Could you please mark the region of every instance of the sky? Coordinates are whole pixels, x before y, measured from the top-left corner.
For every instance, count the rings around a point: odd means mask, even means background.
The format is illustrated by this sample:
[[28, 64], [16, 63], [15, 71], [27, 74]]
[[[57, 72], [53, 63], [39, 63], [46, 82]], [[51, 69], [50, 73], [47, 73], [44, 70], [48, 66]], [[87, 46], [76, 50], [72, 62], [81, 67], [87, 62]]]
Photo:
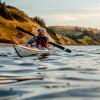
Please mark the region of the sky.
[[56, 25], [65, 26], [77, 26], [86, 27], [91, 28], [89, 27], [95, 28], [99, 28], [100, 30], [100, 0], [1, 0], [2, 2], [6, 2], [7, 5], [15, 6], [16, 7], [23, 11], [28, 15], [31, 17], [38, 16], [39, 16], [44, 19], [44, 22], [45, 20], [47, 26], [52, 26]]

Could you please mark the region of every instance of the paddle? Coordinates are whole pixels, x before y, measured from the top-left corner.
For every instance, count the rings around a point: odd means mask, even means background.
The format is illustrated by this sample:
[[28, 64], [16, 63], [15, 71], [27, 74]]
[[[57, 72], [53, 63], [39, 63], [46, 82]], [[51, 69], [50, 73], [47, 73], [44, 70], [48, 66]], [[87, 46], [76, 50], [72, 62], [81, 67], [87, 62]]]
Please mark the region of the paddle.
[[[69, 49], [66, 49], [66, 48], [58, 44], [53, 42], [48, 42], [51, 44], [57, 47], [62, 50], [66, 51], [66, 52], [70, 53], [73, 52]], [[23, 32], [27, 33], [32, 36], [34, 36], [34, 34], [30, 33], [32, 32], [27, 31], [22, 28], [18, 26], [15, 28]]]

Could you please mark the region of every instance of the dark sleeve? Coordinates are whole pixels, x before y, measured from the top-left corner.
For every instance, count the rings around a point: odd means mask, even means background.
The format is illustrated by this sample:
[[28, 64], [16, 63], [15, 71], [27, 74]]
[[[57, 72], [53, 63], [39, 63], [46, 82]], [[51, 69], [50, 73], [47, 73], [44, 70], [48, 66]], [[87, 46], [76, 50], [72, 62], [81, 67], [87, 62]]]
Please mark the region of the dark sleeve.
[[32, 43], [36, 42], [37, 37], [33, 37], [27, 41], [27, 45], [28, 44], [32, 45]]

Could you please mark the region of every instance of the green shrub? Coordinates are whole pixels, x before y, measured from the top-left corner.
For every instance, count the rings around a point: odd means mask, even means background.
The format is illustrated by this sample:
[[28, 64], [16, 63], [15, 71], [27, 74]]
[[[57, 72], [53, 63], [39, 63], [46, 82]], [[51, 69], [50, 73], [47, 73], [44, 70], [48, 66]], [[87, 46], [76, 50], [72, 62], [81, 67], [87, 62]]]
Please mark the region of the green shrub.
[[51, 28], [47, 27], [49, 28], [46, 28], [47, 32], [50, 34], [56, 34], [55, 30]]
[[83, 38], [83, 35], [81, 34], [66, 34], [66, 36], [72, 39], [79, 39]]
[[84, 38], [83, 39], [79, 39], [80, 42], [83, 42], [81, 43], [87, 45], [90, 44], [92, 39], [89, 37], [88, 36], [84, 36]]

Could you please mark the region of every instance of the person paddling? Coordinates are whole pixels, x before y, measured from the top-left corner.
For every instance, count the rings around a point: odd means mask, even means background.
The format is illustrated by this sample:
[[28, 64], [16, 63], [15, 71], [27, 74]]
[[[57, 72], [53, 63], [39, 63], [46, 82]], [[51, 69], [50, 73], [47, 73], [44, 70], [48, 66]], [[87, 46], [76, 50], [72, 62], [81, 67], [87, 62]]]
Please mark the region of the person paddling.
[[[46, 45], [44, 46], [47, 48], [50, 46], [47, 44], [50, 44], [60, 49], [65, 51], [66, 52], [71, 53], [72, 51], [71, 50], [64, 47], [54, 42], [49, 41], [48, 37], [46, 35], [46, 39], [43, 39], [47, 41], [45, 41]], [[32, 46], [34, 42], [36, 42], [38, 36], [33, 36], [35, 35], [30, 32], [18, 26], [15, 28], [30, 35], [34, 37], [28, 41], [27, 44], [31, 46]], [[46, 31], [45, 29], [42, 30], [45, 30], [44, 34]], [[40, 32], [39, 29], [38, 32]], [[45, 37], [45, 34], [44, 35]], [[42, 42], [41, 41], [41, 43], [42, 43]], [[26, 44], [26, 46], [27, 46], [27, 45]], [[37, 47], [38, 47], [38, 46], [37, 45]], [[44, 43], [44, 42], [43, 42], [43, 43]]]
[[48, 50], [49, 44], [49, 39], [46, 35], [46, 29], [42, 28], [40, 28], [37, 30], [38, 34], [38, 35], [35, 36], [28, 40], [27, 44], [31, 46], [31, 48], [34, 44], [35, 42], [35, 46], [39, 49], [47, 48]]

